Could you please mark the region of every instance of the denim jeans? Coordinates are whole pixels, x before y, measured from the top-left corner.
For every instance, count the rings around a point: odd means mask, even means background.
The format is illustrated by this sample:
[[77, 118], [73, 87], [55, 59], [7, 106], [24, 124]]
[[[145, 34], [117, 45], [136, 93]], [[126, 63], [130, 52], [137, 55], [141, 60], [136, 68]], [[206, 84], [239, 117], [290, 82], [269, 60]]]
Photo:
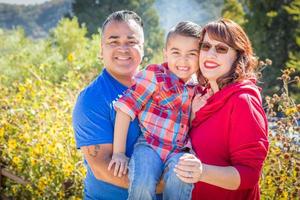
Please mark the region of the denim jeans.
[[130, 184], [128, 192], [128, 200], [157, 200], [157, 196], [155, 193], [157, 184], [162, 177], [165, 183], [164, 190], [162, 195], [164, 200], [187, 200], [191, 199], [191, 195], [193, 187], [193, 184], [186, 183], [180, 180], [176, 175], [173, 169], [178, 162], [179, 158], [184, 154], [182, 153], [175, 154], [168, 158], [165, 164], [153, 148], [148, 144], [143, 136], [140, 136], [134, 148], [134, 151], [129, 164], [129, 176]]

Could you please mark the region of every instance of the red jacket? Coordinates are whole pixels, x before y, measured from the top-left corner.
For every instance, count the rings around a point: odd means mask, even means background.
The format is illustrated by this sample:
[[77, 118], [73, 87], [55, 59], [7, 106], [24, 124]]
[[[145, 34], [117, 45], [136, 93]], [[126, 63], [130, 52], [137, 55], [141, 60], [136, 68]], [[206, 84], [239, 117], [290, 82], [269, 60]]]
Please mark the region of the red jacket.
[[241, 178], [241, 184], [237, 190], [229, 190], [201, 182], [196, 183], [193, 192], [193, 200], [199, 199], [220, 200], [218, 199], [247, 200], [260, 199], [259, 187], [258, 183], [264, 161], [267, 155], [269, 145], [267, 135], [268, 132], [267, 121], [262, 105], [259, 89], [252, 81], [248, 80], [239, 83], [234, 83], [227, 86], [208, 99], [207, 104], [196, 113], [196, 116], [192, 123], [192, 128], [190, 134], [193, 147], [199, 159], [206, 164], [221, 166], [234, 166], [238, 171]]

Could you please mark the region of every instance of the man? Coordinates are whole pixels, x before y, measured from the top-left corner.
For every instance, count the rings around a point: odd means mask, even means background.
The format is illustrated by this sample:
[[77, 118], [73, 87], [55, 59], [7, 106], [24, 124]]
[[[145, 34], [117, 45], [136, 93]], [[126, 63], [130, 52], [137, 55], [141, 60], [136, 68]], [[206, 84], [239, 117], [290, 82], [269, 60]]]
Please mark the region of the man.
[[[84, 185], [84, 199], [127, 199], [128, 180], [127, 176], [119, 177], [114, 177], [113, 171], [108, 171], [108, 165], [111, 159], [113, 147], [113, 137], [115, 118], [115, 111], [112, 106], [113, 101], [119, 98], [127, 88], [132, 85], [132, 78], [135, 74], [142, 60], [144, 39], [142, 19], [136, 13], [124, 10], [112, 13], [103, 24], [102, 28], [101, 51], [101, 55], [105, 67], [102, 73], [89, 85], [82, 91], [78, 97], [73, 113], [73, 124], [77, 148], [81, 149], [84, 155], [87, 173]], [[127, 139], [126, 154], [129, 158], [132, 153], [134, 144], [140, 133], [140, 129], [138, 125], [138, 121], [134, 120], [130, 125]]]

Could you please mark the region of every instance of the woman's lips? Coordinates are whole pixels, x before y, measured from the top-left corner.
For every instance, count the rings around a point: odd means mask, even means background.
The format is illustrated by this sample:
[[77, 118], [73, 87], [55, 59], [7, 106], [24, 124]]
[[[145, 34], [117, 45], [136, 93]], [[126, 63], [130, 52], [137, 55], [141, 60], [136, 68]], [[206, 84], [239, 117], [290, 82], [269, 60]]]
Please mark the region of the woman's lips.
[[217, 63], [212, 61], [205, 61], [204, 63], [204, 67], [209, 69], [213, 69], [218, 67], [221, 66]]

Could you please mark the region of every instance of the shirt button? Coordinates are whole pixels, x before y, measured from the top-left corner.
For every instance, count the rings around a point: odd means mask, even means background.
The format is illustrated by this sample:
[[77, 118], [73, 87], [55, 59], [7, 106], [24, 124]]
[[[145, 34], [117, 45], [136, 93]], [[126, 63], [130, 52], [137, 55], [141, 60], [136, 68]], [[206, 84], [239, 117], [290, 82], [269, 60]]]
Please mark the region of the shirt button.
[[181, 128], [184, 128], [184, 125], [181, 125]]

